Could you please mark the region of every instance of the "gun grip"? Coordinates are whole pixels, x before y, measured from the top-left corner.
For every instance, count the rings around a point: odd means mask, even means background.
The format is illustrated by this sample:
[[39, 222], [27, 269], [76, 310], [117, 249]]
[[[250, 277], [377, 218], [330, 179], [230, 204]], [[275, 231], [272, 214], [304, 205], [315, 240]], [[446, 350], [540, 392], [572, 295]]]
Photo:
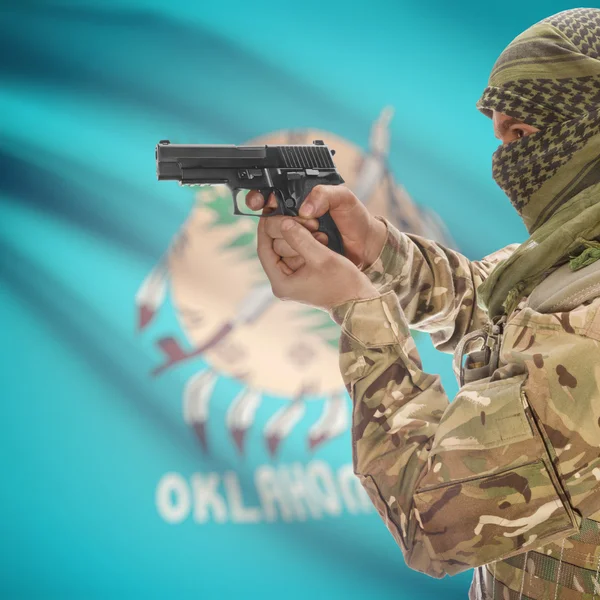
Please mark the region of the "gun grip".
[[[298, 201], [293, 211], [289, 210], [284, 205], [283, 210], [284, 214], [292, 214], [297, 215], [303, 202], [315, 186], [326, 184], [338, 184], [343, 183], [343, 179], [335, 172], [335, 183], [328, 179], [311, 179], [298, 181], [294, 196]], [[328, 238], [328, 248], [344, 256], [344, 249], [342, 237], [334, 221], [329, 212], [318, 218], [318, 231], [326, 234]]]
[[318, 218], [319, 230], [317, 231], [325, 233], [328, 237], [328, 248], [344, 256], [344, 250], [342, 237], [334, 221], [329, 212], [328, 212]]

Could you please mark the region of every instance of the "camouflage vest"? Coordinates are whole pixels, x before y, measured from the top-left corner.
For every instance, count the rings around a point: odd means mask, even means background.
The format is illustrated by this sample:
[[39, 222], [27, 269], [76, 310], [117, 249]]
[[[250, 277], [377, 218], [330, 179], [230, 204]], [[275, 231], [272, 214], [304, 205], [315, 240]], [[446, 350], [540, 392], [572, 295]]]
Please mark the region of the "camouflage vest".
[[[590, 265], [573, 272], [567, 264], [561, 266], [534, 288], [528, 298], [526, 306], [542, 313], [555, 313], [569, 311], [587, 301], [600, 296], [600, 259]], [[492, 375], [498, 366], [503, 327], [508, 317], [503, 316], [484, 328], [467, 334], [457, 346], [454, 355], [454, 371], [460, 386]], [[467, 349], [475, 342], [480, 342], [482, 347], [478, 350], [467, 353]]]
[[[600, 511], [581, 521], [581, 529], [577, 534], [558, 542], [476, 568], [469, 594], [469, 600], [600, 600]], [[589, 266], [574, 272], [566, 265], [556, 270], [533, 290], [527, 301], [527, 307], [544, 313], [569, 311], [586, 301], [600, 296], [600, 260]], [[454, 358], [454, 368], [460, 385], [491, 375], [498, 366], [499, 354], [505, 317], [483, 329], [468, 334], [457, 347]], [[469, 345], [479, 340], [482, 349], [465, 354]]]
[[[600, 586], [598, 582], [600, 559], [600, 521], [589, 519], [583, 519], [580, 532], [558, 543], [553, 543], [476, 569], [469, 595], [469, 600], [596, 600], [600, 595]], [[600, 520], [600, 514], [596, 513], [594, 517]]]

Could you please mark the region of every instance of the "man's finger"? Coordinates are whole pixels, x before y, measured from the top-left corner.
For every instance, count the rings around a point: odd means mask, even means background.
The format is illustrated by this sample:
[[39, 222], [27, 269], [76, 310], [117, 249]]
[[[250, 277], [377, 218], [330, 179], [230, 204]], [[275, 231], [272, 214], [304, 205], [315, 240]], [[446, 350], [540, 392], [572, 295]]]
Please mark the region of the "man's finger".
[[323, 192], [322, 188], [327, 186], [315, 186], [308, 195], [300, 207], [298, 214], [303, 217], [318, 217], [328, 211], [328, 204], [323, 197]]
[[277, 264], [278, 267], [282, 272], [285, 276], [292, 275], [296, 269], [292, 269], [282, 258]]
[[273, 284], [273, 277], [281, 277], [281, 270], [276, 264], [282, 259], [273, 251], [272, 240], [267, 234], [265, 230], [265, 224], [269, 219], [260, 218], [257, 231], [257, 251], [259, 259], [267, 276]]
[[317, 262], [323, 259], [330, 251], [322, 246], [306, 228], [297, 223], [292, 219], [285, 219], [282, 223], [281, 228], [284, 240], [307, 262]]
[[317, 241], [318, 241], [326, 246], [328, 245], [329, 240], [328, 235], [322, 232], [318, 232], [313, 234], [313, 235]]
[[[281, 238], [275, 238], [273, 241], [273, 249], [276, 254], [285, 259], [286, 258], [298, 256], [298, 252], [291, 247], [285, 239]], [[312, 234], [314, 238], [322, 244], [326, 246], [328, 245], [328, 236], [324, 233], [318, 232]]]
[[[281, 225], [283, 220], [291, 217], [282, 216], [276, 215], [278, 216], [273, 216], [266, 219], [265, 228], [266, 233], [273, 239], [282, 238]], [[294, 220], [299, 222], [310, 231], [315, 232], [318, 230], [319, 225], [317, 219], [302, 219], [294, 216]]]
[[305, 265], [305, 260], [300, 256], [297, 255], [295, 256], [283, 259], [282, 263], [283, 262], [294, 272], [301, 268], [301, 267]]
[[250, 190], [246, 196], [245, 201], [248, 208], [255, 211], [262, 209], [265, 203], [264, 199], [261, 193], [255, 190]]
[[279, 256], [283, 258], [287, 258], [291, 257], [298, 256], [298, 252], [291, 247], [283, 238], [278, 238], [273, 240], [273, 249], [275, 253]]
[[300, 217], [296, 217], [295, 220], [300, 223], [310, 231], [312, 232], [316, 232], [318, 230], [319, 226], [318, 220], [313, 218], [308, 219]]
[[344, 186], [339, 186], [319, 185], [314, 187], [305, 200], [300, 208], [299, 213], [300, 217], [320, 217], [329, 211], [338, 209], [343, 204], [348, 201], [348, 194], [351, 194], [350, 190]]

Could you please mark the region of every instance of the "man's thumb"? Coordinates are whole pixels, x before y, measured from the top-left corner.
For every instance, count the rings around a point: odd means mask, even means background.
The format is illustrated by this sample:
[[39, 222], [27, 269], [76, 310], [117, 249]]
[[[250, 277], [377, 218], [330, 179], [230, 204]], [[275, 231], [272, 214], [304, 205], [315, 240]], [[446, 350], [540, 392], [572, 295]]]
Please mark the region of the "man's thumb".
[[342, 185], [318, 185], [314, 187], [300, 207], [299, 212], [299, 216], [306, 218], [318, 218], [329, 212], [335, 212], [340, 209], [344, 212], [361, 203], [347, 187]]
[[331, 192], [330, 188], [335, 186], [329, 186], [319, 185], [314, 187], [300, 207], [299, 212], [299, 216], [306, 218], [318, 218], [330, 210], [330, 204]]
[[308, 229], [291, 219], [285, 219], [281, 225], [281, 229], [283, 237], [290, 246], [301, 256], [308, 262], [322, 256], [326, 251], [323, 245], [317, 240], [313, 236]]

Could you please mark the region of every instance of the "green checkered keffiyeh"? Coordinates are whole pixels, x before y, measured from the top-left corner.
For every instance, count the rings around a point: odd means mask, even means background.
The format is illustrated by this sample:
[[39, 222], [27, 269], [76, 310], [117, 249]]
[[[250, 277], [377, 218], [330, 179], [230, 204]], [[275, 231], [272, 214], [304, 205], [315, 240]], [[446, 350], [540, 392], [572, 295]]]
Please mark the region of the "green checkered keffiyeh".
[[488, 85], [476, 106], [490, 117], [493, 110], [519, 119], [541, 131], [500, 147], [493, 155], [492, 170], [494, 179], [507, 194], [531, 235], [507, 260], [500, 263], [478, 290], [478, 300], [492, 318], [512, 311], [521, 297], [528, 295], [542, 279], [560, 265], [570, 260], [574, 269], [600, 259], [600, 245], [593, 240], [600, 238], [600, 9], [575, 9], [562, 12], [536, 24], [517, 37], [503, 52], [494, 66]]

